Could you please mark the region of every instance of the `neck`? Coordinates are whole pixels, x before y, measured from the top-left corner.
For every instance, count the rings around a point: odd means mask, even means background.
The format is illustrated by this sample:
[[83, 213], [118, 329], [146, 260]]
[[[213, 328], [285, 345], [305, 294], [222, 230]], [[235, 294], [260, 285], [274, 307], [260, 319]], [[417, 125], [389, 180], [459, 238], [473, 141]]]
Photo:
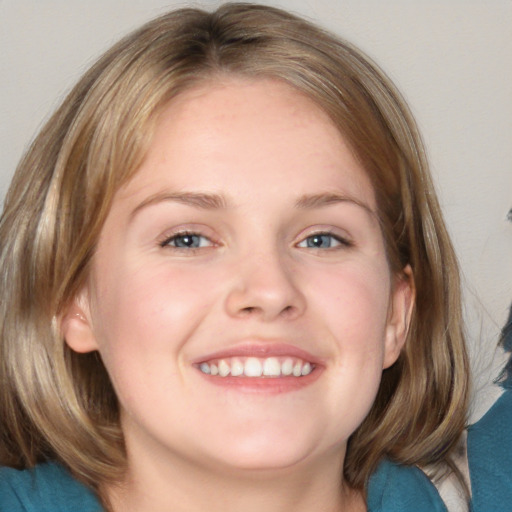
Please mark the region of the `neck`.
[[337, 455], [336, 459], [334, 453], [331, 461], [300, 463], [293, 467], [268, 470], [253, 470], [199, 466], [184, 460], [175, 461], [170, 467], [153, 460], [149, 465], [140, 463], [140, 458], [136, 465], [131, 465], [126, 479], [122, 485], [106, 487], [105, 492], [113, 512], [187, 512], [201, 510], [212, 512], [254, 512], [264, 510], [268, 512], [309, 512], [316, 509], [325, 512], [359, 512], [366, 511], [362, 494], [347, 487], [342, 481], [342, 465]]

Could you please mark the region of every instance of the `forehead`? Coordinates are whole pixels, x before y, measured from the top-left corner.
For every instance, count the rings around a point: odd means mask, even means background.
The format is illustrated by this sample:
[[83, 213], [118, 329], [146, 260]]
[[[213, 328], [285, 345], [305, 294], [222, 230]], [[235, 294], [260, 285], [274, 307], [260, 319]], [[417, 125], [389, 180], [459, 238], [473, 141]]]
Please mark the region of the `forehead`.
[[270, 79], [252, 80], [228, 77], [198, 85], [182, 93], [165, 106], [158, 114], [153, 137], [143, 163], [132, 179], [120, 192], [121, 197], [143, 193], [159, 186], [171, 186], [176, 190], [205, 189], [214, 192], [225, 190], [235, 192], [265, 181], [269, 191], [274, 187], [295, 187], [298, 193], [310, 193], [312, 188], [324, 192], [343, 192], [360, 198], [374, 210], [375, 200], [371, 183], [340, 131], [328, 115], [307, 96], [286, 83]]

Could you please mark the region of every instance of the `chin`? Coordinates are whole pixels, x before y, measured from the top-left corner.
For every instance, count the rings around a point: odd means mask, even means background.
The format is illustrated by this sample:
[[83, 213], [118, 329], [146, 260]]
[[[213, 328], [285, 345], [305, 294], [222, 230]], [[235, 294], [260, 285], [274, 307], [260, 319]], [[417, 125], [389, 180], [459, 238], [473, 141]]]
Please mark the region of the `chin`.
[[244, 470], [249, 471], [263, 472], [268, 471], [272, 472], [296, 468], [305, 464], [307, 460], [315, 458], [321, 450], [318, 444], [303, 436], [298, 437], [281, 433], [265, 432], [259, 432], [254, 435], [235, 438], [231, 437], [228, 443], [222, 443], [222, 449], [213, 455], [222, 465], [240, 471]]

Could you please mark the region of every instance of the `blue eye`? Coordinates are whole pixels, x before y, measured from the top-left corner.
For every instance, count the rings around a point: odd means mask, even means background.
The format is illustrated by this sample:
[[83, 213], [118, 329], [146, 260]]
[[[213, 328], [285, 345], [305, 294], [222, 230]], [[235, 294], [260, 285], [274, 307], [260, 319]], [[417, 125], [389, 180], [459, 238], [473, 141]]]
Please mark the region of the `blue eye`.
[[336, 247], [343, 245], [349, 245], [348, 242], [338, 237], [328, 233], [318, 233], [311, 235], [306, 238], [298, 244], [298, 247], [304, 248], [323, 249], [328, 249]]
[[207, 238], [201, 235], [194, 233], [180, 233], [166, 239], [161, 245], [163, 247], [171, 247], [181, 249], [194, 249], [199, 248], [206, 247], [211, 245], [211, 241]]

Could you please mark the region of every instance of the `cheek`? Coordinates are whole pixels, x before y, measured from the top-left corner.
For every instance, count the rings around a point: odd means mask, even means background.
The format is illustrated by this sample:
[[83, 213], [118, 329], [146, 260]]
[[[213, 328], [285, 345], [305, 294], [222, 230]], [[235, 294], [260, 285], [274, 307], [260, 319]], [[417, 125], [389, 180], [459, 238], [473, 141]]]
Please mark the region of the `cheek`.
[[390, 282], [387, 270], [375, 265], [348, 265], [340, 269], [317, 273], [315, 281], [311, 284], [309, 295], [315, 299], [310, 301], [317, 310], [316, 314], [324, 318], [334, 337], [346, 348], [362, 349], [380, 352], [384, 339], [387, 322], [389, 304]]
[[[97, 306], [93, 314], [108, 331], [114, 330], [133, 332], [134, 328], [147, 332], [158, 332], [161, 328], [166, 330], [171, 326], [177, 328], [183, 325], [183, 319], [192, 314], [199, 314], [208, 300], [208, 293], [212, 284], [207, 272], [198, 272], [193, 269], [180, 268], [176, 269], [164, 262], [145, 266], [125, 265], [102, 273], [109, 277], [101, 281], [96, 290], [94, 302]], [[150, 341], [146, 337], [143, 341]]]
[[166, 354], [178, 353], [210, 309], [213, 301], [213, 283], [204, 272], [188, 271], [181, 268], [178, 272], [164, 263], [143, 267], [132, 265], [119, 266], [115, 268], [105, 269], [102, 275], [107, 277], [96, 284], [92, 304], [93, 326], [100, 352], [110, 373], [124, 372], [143, 373]]
[[101, 356], [124, 410], [136, 413], [143, 403], [143, 410], [160, 409], [162, 396], [172, 396], [182, 376], [181, 364], [188, 341], [211, 307], [214, 283], [208, 281], [208, 276], [194, 271], [174, 270], [164, 263], [144, 266], [124, 265], [120, 264], [115, 268], [103, 269], [104, 279], [95, 282], [92, 312], [94, 331]]
[[381, 381], [389, 296], [389, 280], [384, 266], [348, 264], [342, 268], [330, 269], [325, 272], [316, 272], [314, 281], [309, 286], [309, 306], [316, 309], [311, 311], [313, 318], [322, 319], [319, 332], [329, 341], [329, 346], [333, 349], [330, 371], [326, 372], [327, 381], [323, 405], [325, 414], [332, 414], [336, 420], [325, 426], [333, 439], [347, 439], [357, 428], [368, 414], [373, 404]]

